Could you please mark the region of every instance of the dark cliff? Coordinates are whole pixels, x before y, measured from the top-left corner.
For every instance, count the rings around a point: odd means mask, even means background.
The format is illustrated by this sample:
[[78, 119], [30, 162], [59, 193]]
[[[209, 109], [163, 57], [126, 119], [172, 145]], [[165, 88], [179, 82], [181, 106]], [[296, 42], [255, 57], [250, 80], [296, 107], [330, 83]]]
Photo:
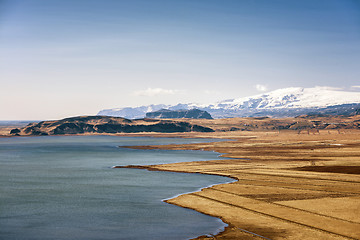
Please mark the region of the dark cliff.
[[202, 119], [213, 119], [209, 113], [205, 111], [197, 109], [185, 110], [174, 110], [162, 109], [160, 110], [146, 113], [146, 117], [149, 118], [183, 118]]

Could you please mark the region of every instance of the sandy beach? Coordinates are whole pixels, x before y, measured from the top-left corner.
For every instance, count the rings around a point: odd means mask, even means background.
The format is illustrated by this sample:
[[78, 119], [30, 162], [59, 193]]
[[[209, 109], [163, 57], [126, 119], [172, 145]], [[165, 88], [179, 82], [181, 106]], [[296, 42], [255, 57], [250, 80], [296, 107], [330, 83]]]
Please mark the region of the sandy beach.
[[194, 133], [177, 135], [184, 137], [217, 137], [233, 139], [232, 141], [183, 145], [141, 146], [135, 147], [142, 149], [203, 150], [217, 152], [230, 159], [201, 162], [193, 162], [145, 166], [140, 167], [155, 171], [166, 171], [211, 174], [231, 177], [238, 180], [233, 183], [218, 185], [204, 189], [198, 192], [181, 195], [166, 202], [201, 212], [221, 219], [229, 225], [224, 231], [216, 236], [201, 236], [196, 239], [330, 239], [360, 239], [360, 175], [360, 130], [343, 130], [342, 132], [334, 131], [321, 131], [315, 134], [300, 134], [296, 131], [229, 132], [225, 133]]

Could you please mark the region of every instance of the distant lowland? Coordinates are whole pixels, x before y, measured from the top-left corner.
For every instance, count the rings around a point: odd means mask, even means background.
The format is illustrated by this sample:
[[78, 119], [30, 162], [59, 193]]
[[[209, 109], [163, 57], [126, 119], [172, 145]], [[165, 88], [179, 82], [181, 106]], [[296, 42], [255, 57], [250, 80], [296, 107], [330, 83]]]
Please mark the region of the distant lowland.
[[253, 117], [262, 117], [264, 116], [277, 118], [282, 117], [294, 117], [302, 115], [314, 114], [337, 115], [344, 115], [348, 116], [360, 114], [360, 92], [344, 91], [326, 87], [302, 88], [298, 87], [280, 89], [270, 92], [253, 96], [226, 100], [215, 103], [205, 104], [199, 104], [193, 103], [170, 105], [162, 104], [134, 107], [129, 107], [106, 109], [99, 111], [98, 115], [105, 116], [109, 116], [122, 117], [130, 119], [145, 118], [147, 113], [157, 111], [164, 109], [175, 111], [182, 111], [194, 109], [205, 111], [210, 114], [213, 118]]

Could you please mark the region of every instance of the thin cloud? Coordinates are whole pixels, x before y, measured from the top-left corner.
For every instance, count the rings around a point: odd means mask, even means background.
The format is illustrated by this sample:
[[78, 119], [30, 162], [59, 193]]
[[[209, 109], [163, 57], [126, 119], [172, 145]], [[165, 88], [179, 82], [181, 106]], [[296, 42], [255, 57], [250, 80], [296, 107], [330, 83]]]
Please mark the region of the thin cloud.
[[268, 90], [267, 87], [267, 86], [260, 84], [256, 84], [255, 88], [259, 91], [264, 92]]
[[158, 88], [146, 88], [148, 89], [135, 91], [134, 90], [133, 95], [138, 96], [146, 96], [150, 97], [162, 95], [172, 95], [177, 93], [179, 91], [177, 90], [168, 89]]

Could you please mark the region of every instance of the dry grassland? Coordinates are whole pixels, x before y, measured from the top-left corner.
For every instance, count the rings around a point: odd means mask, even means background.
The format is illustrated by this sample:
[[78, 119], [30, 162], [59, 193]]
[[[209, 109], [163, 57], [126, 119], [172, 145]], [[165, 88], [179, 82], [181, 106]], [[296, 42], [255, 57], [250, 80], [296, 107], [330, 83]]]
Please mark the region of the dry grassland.
[[225, 231], [216, 236], [202, 236], [198, 239], [300, 239], [360, 239], [360, 131], [356, 130], [331, 131], [325, 130], [315, 134], [298, 134], [298, 131], [275, 131], [249, 132], [245, 131], [183, 134], [183, 137], [218, 137], [236, 139], [231, 141], [183, 145], [151, 146], [140, 146], [136, 148], [153, 149], [170, 149], [179, 150], [183, 149], [217, 151], [230, 159], [201, 162], [193, 162], [146, 166], [149, 170], [172, 171], [195, 173], [223, 175], [237, 179], [235, 183], [217, 185], [198, 192], [182, 195], [168, 201], [169, 203], [196, 210], [203, 213], [221, 218], [225, 222], [229, 224]]

